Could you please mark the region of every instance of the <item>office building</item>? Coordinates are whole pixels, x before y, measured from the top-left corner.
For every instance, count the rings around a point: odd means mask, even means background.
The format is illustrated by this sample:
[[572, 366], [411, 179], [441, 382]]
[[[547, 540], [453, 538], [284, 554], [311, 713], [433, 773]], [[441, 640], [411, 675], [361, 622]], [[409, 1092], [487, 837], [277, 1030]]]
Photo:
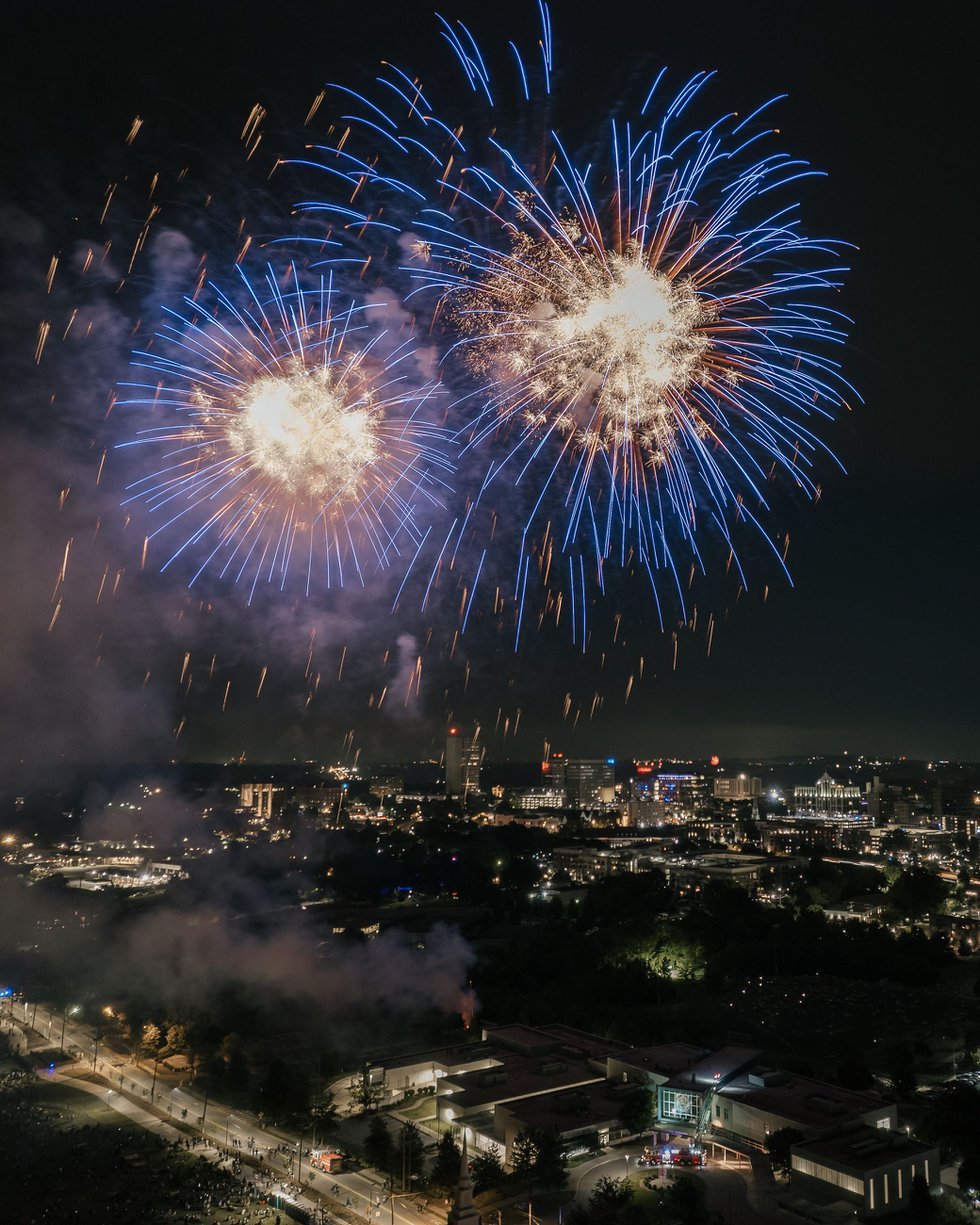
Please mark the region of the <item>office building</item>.
[[457, 727], [450, 727], [447, 736], [445, 754], [445, 768], [446, 794], [467, 796], [480, 790], [480, 768], [482, 760], [482, 748], [478, 742], [478, 736], [468, 737], [464, 736]]
[[793, 788], [793, 802], [795, 815], [819, 820], [854, 821], [862, 818], [862, 793], [860, 787], [837, 783], [829, 774], [824, 773], [814, 786], [798, 786]]
[[614, 758], [606, 759], [568, 759], [565, 764], [565, 795], [568, 806], [573, 808], [590, 809], [613, 803], [615, 796]]

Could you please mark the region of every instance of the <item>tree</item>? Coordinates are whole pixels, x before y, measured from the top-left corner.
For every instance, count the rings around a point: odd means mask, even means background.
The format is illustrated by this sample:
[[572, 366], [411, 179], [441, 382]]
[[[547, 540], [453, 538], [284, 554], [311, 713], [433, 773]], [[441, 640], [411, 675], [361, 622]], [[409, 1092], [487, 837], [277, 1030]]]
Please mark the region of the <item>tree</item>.
[[377, 1170], [387, 1176], [391, 1175], [394, 1163], [395, 1147], [385, 1119], [382, 1115], [375, 1115], [371, 1119], [364, 1142], [363, 1150], [366, 1161]]
[[906, 1042], [897, 1042], [890, 1045], [885, 1053], [887, 1074], [896, 1093], [903, 1096], [907, 1096], [914, 1093], [917, 1083], [914, 1062], [914, 1053], [911, 1046]]
[[612, 1178], [605, 1176], [598, 1179], [590, 1194], [587, 1212], [578, 1216], [584, 1225], [626, 1225], [643, 1219], [642, 1214], [635, 1202], [635, 1190], [628, 1178]]
[[285, 1115], [305, 1113], [308, 1107], [308, 1089], [307, 1082], [293, 1065], [276, 1056], [271, 1060], [259, 1089], [260, 1099], [265, 1113], [274, 1117]]
[[662, 1195], [662, 1202], [668, 1213], [671, 1220], [681, 1225], [705, 1225], [710, 1219], [705, 1205], [706, 1191], [704, 1184], [701, 1180], [690, 1175], [685, 1175], [679, 1179]]
[[248, 1090], [251, 1078], [251, 1071], [247, 1060], [241, 1049], [236, 1048], [227, 1056], [226, 1067], [225, 1084], [228, 1090], [236, 1094], [245, 1094]]
[[142, 1048], [155, 1054], [160, 1049], [162, 1038], [161, 1028], [153, 1022], [147, 1022], [143, 1027], [141, 1039]]
[[472, 1174], [474, 1182], [474, 1189], [477, 1194], [490, 1190], [494, 1190], [500, 1186], [503, 1179], [503, 1168], [499, 1148], [495, 1145], [491, 1144], [487, 1149], [480, 1152], [472, 1160]]
[[973, 1147], [965, 1142], [968, 1137], [980, 1135], [980, 1092], [973, 1086], [963, 1082], [954, 1082], [947, 1085], [931, 1103], [916, 1129], [918, 1138], [939, 1145], [943, 1160], [958, 1160], [966, 1157]]
[[620, 1103], [618, 1119], [629, 1135], [636, 1135], [649, 1129], [655, 1116], [654, 1096], [647, 1088], [640, 1086], [625, 1094]]
[[461, 1149], [452, 1130], [447, 1130], [440, 1138], [430, 1176], [430, 1182], [436, 1187], [449, 1192], [455, 1185], [459, 1177], [461, 1154]]
[[533, 1136], [528, 1129], [523, 1129], [516, 1136], [511, 1157], [511, 1166], [514, 1175], [517, 1181], [531, 1183], [537, 1151]]
[[424, 1154], [425, 1142], [421, 1132], [417, 1125], [411, 1122], [403, 1124], [401, 1135], [401, 1146], [400, 1151], [401, 1157], [403, 1181], [405, 1189], [411, 1188], [413, 1178], [420, 1179], [424, 1176]]
[[170, 1023], [166, 1031], [166, 1046], [171, 1053], [177, 1052], [183, 1050], [187, 1045], [187, 1031], [185, 1025], [178, 1023]]
[[796, 1128], [786, 1127], [777, 1130], [767, 1137], [766, 1146], [774, 1169], [789, 1174], [791, 1167], [791, 1149], [792, 1145], [802, 1142], [805, 1138], [804, 1134]]
[[931, 913], [939, 909], [946, 895], [946, 885], [935, 873], [920, 867], [911, 867], [902, 872], [891, 886], [887, 894], [890, 905], [903, 915], [918, 916]]
[[533, 1138], [536, 1151], [533, 1169], [533, 1178], [535, 1184], [549, 1190], [556, 1190], [564, 1187], [567, 1182], [567, 1152], [564, 1140], [557, 1128], [535, 1130]]
[[917, 1174], [913, 1177], [910, 1188], [909, 1209], [915, 1221], [928, 1221], [935, 1215], [935, 1206], [925, 1177], [921, 1174]]
[[349, 1095], [352, 1105], [358, 1108], [363, 1112], [370, 1112], [380, 1103], [383, 1093], [383, 1085], [372, 1082], [369, 1066], [365, 1065], [351, 1080], [349, 1088]]
[[980, 1148], [971, 1148], [965, 1152], [958, 1171], [958, 1184], [961, 1189], [975, 1191], [980, 1188]]

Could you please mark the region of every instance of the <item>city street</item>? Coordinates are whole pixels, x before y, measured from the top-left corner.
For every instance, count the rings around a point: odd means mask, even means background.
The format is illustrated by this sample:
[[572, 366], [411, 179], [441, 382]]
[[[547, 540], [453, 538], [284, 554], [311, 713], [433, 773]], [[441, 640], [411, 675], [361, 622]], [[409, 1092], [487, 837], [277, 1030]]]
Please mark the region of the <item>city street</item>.
[[[60, 1047], [75, 1057], [71, 1063], [51, 1071], [51, 1075], [71, 1086], [105, 1096], [107, 1105], [143, 1127], [174, 1139], [192, 1129], [215, 1147], [202, 1155], [221, 1161], [230, 1153], [265, 1173], [281, 1194], [309, 1213], [312, 1219], [337, 1220], [330, 1213], [331, 1202], [368, 1220], [402, 1225], [443, 1219], [443, 1215], [428, 1209], [420, 1211], [419, 1197], [390, 1197], [380, 1181], [356, 1172], [330, 1175], [311, 1169], [308, 1157], [312, 1136], [286, 1138], [282, 1133], [267, 1128], [254, 1116], [206, 1099], [184, 1087], [166, 1085], [158, 1072], [155, 1085], [151, 1066], [137, 1066], [105, 1048], [86, 1027], [48, 1008], [23, 1001], [8, 1005], [7, 1016], [16, 1050], [27, 1055], [33, 1049]], [[106, 1082], [103, 1088], [84, 1078], [87, 1073], [99, 1076]], [[31, 1031], [43, 1041], [31, 1040]]]

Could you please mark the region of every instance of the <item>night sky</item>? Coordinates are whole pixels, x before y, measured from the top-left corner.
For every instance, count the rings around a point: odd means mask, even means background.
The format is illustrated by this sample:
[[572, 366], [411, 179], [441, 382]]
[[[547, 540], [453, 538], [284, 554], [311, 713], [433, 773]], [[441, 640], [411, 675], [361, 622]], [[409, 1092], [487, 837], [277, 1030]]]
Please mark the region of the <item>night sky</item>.
[[[865, 402], [823, 434], [849, 474], [823, 467], [821, 501], [780, 504], [794, 588], [759, 561], [756, 580], [741, 598], [723, 578], [702, 591], [699, 630], [680, 634], [676, 667], [671, 633], [660, 635], [639, 586], [618, 597], [628, 651], [645, 655], [645, 676], [622, 701], [630, 664], [601, 649], [612, 609], [597, 609], [593, 645], [585, 657], [554, 633], [532, 636], [520, 655], [479, 621], [450, 663], [433, 646], [456, 621], [457, 592], [424, 618], [411, 608], [391, 617], [392, 575], [361, 591], [290, 600], [269, 593], [245, 609], [241, 592], [215, 580], [188, 593], [177, 576], [138, 571], [145, 525], [126, 521], [117, 504], [128, 475], [114, 447], [127, 424], [106, 410], [115, 382], [125, 378], [131, 337], [192, 288], [202, 262], [219, 279], [232, 269], [242, 213], [260, 239], [290, 232], [291, 185], [264, 176], [274, 155], [301, 155], [307, 108], [325, 81], [361, 84], [379, 58], [417, 67], [427, 81], [450, 69], [429, 5], [409, 1], [397, 8], [291, 3], [243, 10], [241, 5], [98, 6], [91, 14], [20, 10], [7, 27], [0, 217], [0, 416], [2, 605], [0, 758], [11, 761], [339, 757], [350, 743], [372, 759], [438, 752], [446, 718], [480, 722], [490, 757], [536, 757], [546, 739], [571, 753], [768, 755], [833, 750], [978, 759], [976, 424], [964, 271], [971, 233], [966, 48], [959, 5], [927, 5], [914, 20], [900, 5], [830, 4], [553, 6], [565, 132], [585, 134], [666, 64], [678, 85], [700, 67], [718, 69], [709, 105], [747, 111], [776, 93], [790, 94], [775, 113], [783, 147], [829, 173], [802, 193], [807, 230], [854, 242], [853, 270], [839, 304], [855, 321], [845, 369]], [[532, 35], [536, 13], [530, 4], [444, 6], [470, 23], [484, 47]], [[146, 213], [145, 184], [161, 170], [160, 208], [132, 276], [121, 276]], [[261, 150], [246, 164], [238, 136], [254, 103], [268, 109]], [[83, 251], [114, 236], [114, 273], [82, 275]], [[98, 221], [108, 182], [120, 183], [105, 228]], [[39, 365], [33, 361], [41, 320], [52, 323]], [[709, 609], [717, 619], [709, 658], [703, 631]], [[50, 295], [44, 282], [54, 253], [60, 262]], [[423, 679], [404, 701], [420, 654]], [[125, 141], [136, 114], [144, 123], [131, 147]], [[66, 576], [58, 581], [67, 540], [72, 539]]]

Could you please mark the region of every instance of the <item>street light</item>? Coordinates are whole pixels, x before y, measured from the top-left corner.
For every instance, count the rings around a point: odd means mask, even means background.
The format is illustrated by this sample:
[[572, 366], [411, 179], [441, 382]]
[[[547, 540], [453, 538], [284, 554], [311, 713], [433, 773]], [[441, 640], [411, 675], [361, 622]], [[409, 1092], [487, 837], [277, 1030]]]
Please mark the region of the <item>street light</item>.
[[64, 1044], [65, 1030], [68, 1016], [76, 1014], [80, 1010], [80, 1006], [73, 1006], [68, 1008], [63, 1015], [63, 1020], [59, 1045], [59, 1049], [64, 1053]]

